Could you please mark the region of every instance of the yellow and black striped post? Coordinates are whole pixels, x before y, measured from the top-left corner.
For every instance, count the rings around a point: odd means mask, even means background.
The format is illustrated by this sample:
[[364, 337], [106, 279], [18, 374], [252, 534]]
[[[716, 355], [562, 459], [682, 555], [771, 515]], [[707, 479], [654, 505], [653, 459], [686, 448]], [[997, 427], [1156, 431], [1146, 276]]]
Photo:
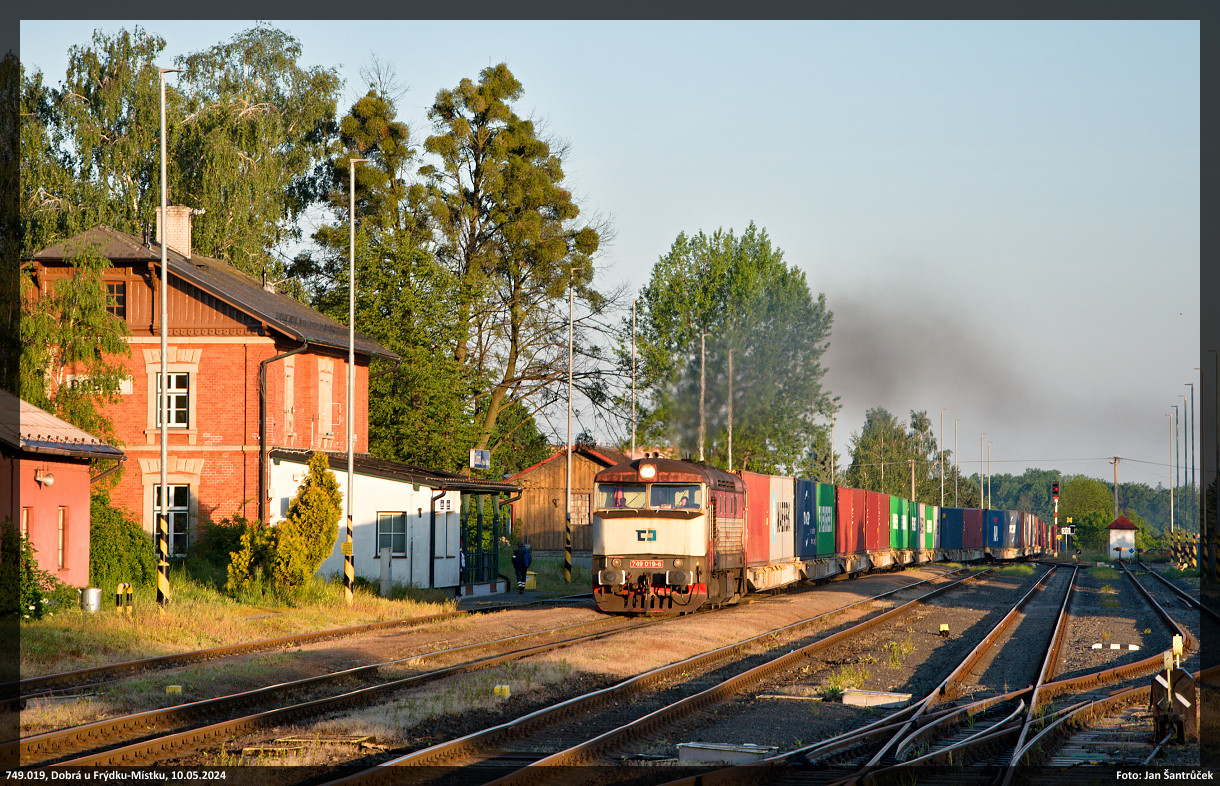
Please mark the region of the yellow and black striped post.
[[1189, 570], [1193, 571], [1197, 570], [1198, 542], [1193, 534], [1187, 534], [1187, 566]]
[[353, 526], [352, 517], [349, 512], [347, 519], [347, 525], [346, 540], [342, 545], [344, 556], [344, 583], [345, 601], [348, 606], [353, 605], [354, 575], [353, 534]]
[[[128, 617], [131, 617], [133, 612], [133, 586], [129, 583], [119, 583], [116, 587], [116, 591], [115, 595], [116, 601], [116, 612], [122, 614], [125, 610]], [[124, 594], [126, 595], [126, 602], [124, 605]]]
[[571, 517], [569, 512], [565, 522], [565, 539], [564, 562], [564, 576], [566, 582], [571, 582], [572, 568], [572, 544]]
[[169, 538], [167, 517], [164, 512], [158, 512], [157, 516], [158, 524], [158, 581], [157, 600], [159, 609], [163, 610], [170, 603], [170, 586], [168, 576], [168, 546]]

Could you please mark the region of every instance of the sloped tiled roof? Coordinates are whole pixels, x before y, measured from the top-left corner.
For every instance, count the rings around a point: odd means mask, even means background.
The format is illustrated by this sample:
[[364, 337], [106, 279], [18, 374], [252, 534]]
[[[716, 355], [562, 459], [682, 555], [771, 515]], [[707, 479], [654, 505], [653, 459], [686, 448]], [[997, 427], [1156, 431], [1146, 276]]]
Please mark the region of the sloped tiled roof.
[[[515, 483], [477, 478], [468, 478], [456, 474], [378, 458], [368, 454], [355, 453], [353, 457], [353, 469], [357, 475], [366, 475], [413, 483], [437, 490], [450, 490], [474, 493], [512, 493], [522, 490]], [[269, 453], [271, 458], [307, 464], [315, 451], [303, 449], [273, 448]], [[331, 470], [347, 471], [347, 452], [322, 451], [327, 458]]]
[[[573, 455], [581, 455], [606, 467], [614, 466], [631, 460], [627, 454], [615, 448], [605, 446], [587, 447], [583, 445], [574, 445], [573, 450]], [[561, 446], [550, 456], [537, 463], [510, 476], [509, 480], [521, 477], [546, 464], [558, 458], [566, 456], [566, 446]]]
[[1111, 523], [1107, 528], [1109, 530], [1136, 530], [1137, 528], [1131, 521], [1121, 514], [1120, 516]]
[[[174, 249], [166, 248], [166, 259], [169, 272], [238, 309], [262, 321], [289, 338], [329, 347], [346, 349], [348, 345], [348, 327], [286, 295], [264, 289], [260, 281], [220, 260], [195, 254], [189, 259]], [[105, 225], [98, 226], [33, 254], [34, 261], [58, 261], [70, 258], [75, 251], [88, 244], [94, 244], [102, 255], [113, 261], [159, 263], [161, 258], [160, 244], [154, 241], [145, 244], [141, 238]], [[398, 355], [357, 330], [355, 337], [355, 351], [360, 354], [398, 360]]]
[[64, 420], [21, 399], [8, 391], [0, 390], [0, 443], [18, 451], [41, 454], [67, 456], [89, 459], [120, 459], [124, 456], [123, 452]]

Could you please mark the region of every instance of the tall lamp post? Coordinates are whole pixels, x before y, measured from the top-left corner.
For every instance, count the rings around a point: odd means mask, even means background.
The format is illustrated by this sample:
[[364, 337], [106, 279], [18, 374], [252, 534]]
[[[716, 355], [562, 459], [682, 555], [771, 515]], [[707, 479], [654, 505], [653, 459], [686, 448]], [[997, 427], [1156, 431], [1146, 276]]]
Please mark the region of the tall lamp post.
[[984, 486], [983, 482], [984, 464], [984, 442], [985, 432], [980, 434], [980, 470], [979, 474], [980, 478], [980, 508], [985, 508], [984, 501]]
[[1179, 439], [1180, 421], [1178, 406], [1176, 404], [1171, 406], [1174, 411], [1173, 424], [1174, 422], [1174, 467], [1173, 472], [1175, 489], [1179, 484], [1179, 471], [1181, 467], [1181, 462], [1178, 451], [1178, 446], [1181, 440]]
[[940, 455], [940, 506], [944, 507], [944, 479], [943, 475], [944, 471], [943, 440], [943, 415], [946, 408], [940, 408], [940, 427], [938, 441], [938, 451]]
[[1195, 455], [1195, 434], [1197, 423], [1195, 419], [1193, 382], [1189, 382], [1185, 383], [1190, 389], [1190, 397], [1189, 401], [1190, 405], [1188, 422], [1189, 424], [1189, 432], [1188, 436], [1190, 447], [1190, 477], [1191, 499], [1197, 503], [1197, 489]]
[[572, 534], [571, 529], [572, 509], [572, 452], [573, 448], [572, 433], [573, 360], [574, 326], [574, 278], [578, 268], [574, 267], [570, 269], [569, 288], [568, 384], [567, 409], [567, 453], [565, 527], [564, 574], [565, 582], [571, 582], [572, 566]]
[[955, 476], [954, 487], [954, 493], [955, 507], [960, 507], [958, 496], [960, 470], [957, 466], [958, 446], [958, 427], [959, 419], [954, 419], [954, 438], [955, 442], [954, 457]]
[[635, 298], [632, 303], [632, 414], [631, 459], [635, 460], [636, 444], [636, 427], [637, 423], [636, 418], [636, 304], [642, 302], [643, 298]]
[[1171, 533], [1174, 532], [1174, 500], [1173, 473], [1174, 461], [1176, 457], [1176, 447], [1175, 440], [1176, 436], [1172, 413], [1165, 413], [1166, 417], [1170, 418], [1170, 441], [1171, 451], [1170, 474], [1171, 485], [1170, 486], [1170, 513], [1171, 517], [1170, 524]]
[[354, 270], [355, 258], [355, 206], [356, 164], [368, 161], [361, 158], [349, 158], [349, 345], [345, 427], [347, 431], [345, 438], [347, 450], [346, 540], [343, 547], [344, 559], [344, 585], [345, 601], [349, 606], [353, 604], [354, 582], [353, 504], [354, 472], [354, 420], [353, 416], [355, 367], [354, 362], [355, 282]]
[[160, 503], [156, 514], [157, 524], [158, 587], [157, 594], [158, 609], [164, 610], [170, 600], [170, 587], [168, 578], [169, 534], [167, 512], [169, 505], [168, 470], [168, 431], [169, 405], [167, 356], [168, 352], [168, 297], [167, 244], [169, 232], [167, 211], [168, 201], [166, 146], [165, 74], [172, 72], [181, 73], [183, 69], [171, 69], [159, 68], [160, 154], [160, 253], [160, 376], [159, 380], [160, 446]]
[[705, 426], [705, 371], [706, 341], [707, 332], [701, 332], [701, 339], [700, 389], [699, 404], [699, 460], [701, 464], [705, 461], [704, 448]]
[[728, 354], [728, 385], [727, 440], [727, 471], [731, 473], [733, 467], [732, 458], [733, 408], [733, 347], [730, 347]]
[[987, 441], [986, 485], [987, 491], [987, 509], [990, 509], [991, 494], [990, 491], [990, 449], [991, 441]]

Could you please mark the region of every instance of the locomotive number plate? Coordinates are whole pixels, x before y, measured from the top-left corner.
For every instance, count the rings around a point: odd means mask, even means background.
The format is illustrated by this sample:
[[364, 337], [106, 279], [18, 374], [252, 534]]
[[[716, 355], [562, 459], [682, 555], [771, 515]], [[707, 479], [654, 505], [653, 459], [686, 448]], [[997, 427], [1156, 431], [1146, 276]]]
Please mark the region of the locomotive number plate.
[[630, 567], [635, 568], [659, 568], [663, 567], [663, 560], [630, 560]]

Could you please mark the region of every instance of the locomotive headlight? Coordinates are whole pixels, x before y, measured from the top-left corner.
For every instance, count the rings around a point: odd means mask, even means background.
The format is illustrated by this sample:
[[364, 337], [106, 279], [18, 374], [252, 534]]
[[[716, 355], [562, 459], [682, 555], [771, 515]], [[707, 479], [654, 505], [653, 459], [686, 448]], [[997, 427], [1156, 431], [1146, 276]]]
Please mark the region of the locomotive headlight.
[[675, 568], [679, 568], [682, 567], [683, 561], [681, 558], [678, 558], [673, 560], [673, 564]]
[[645, 480], [650, 480], [656, 477], [656, 466], [652, 464], [644, 464], [639, 467], [639, 477]]
[[612, 561], [612, 566], [616, 568], [620, 567], [621, 565], [622, 560], [619, 558], [614, 558]]

